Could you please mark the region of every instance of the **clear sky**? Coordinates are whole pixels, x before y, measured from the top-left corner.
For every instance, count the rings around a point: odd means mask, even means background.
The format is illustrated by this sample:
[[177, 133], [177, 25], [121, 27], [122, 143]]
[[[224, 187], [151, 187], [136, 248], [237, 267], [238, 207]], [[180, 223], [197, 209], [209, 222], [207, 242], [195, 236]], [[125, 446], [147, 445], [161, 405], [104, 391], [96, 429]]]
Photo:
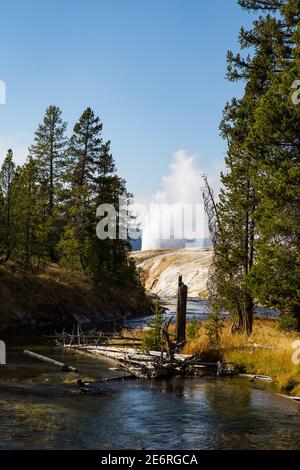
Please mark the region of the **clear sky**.
[[13, 148], [18, 163], [24, 161], [35, 130], [47, 106], [54, 103], [62, 108], [64, 117], [69, 123], [69, 131], [86, 106], [91, 106], [104, 122], [104, 139], [110, 139], [120, 175], [127, 179], [129, 190], [139, 197], [147, 196], [157, 189], [162, 175], [167, 174], [171, 155], [180, 148], [198, 156], [199, 165], [208, 173], [213, 172], [222, 162], [226, 148], [219, 136], [218, 126], [225, 101], [241, 92], [241, 85], [228, 83], [225, 79], [226, 65], [225, 55], [228, 49], [237, 50], [238, 31], [242, 25], [248, 26], [253, 18], [242, 10], [234, 0], [10, 0], [1, 3], [0, 56], [0, 79], [5, 81], [7, 88], [7, 105], [0, 105], [0, 162], [9, 146]]

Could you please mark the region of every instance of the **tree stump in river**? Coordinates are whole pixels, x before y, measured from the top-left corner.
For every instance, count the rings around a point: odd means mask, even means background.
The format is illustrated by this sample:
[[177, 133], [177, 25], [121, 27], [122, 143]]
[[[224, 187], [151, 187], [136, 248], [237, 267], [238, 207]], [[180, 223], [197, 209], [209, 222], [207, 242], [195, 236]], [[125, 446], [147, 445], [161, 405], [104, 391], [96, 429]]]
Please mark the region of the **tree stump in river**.
[[178, 281], [177, 307], [176, 322], [176, 340], [177, 344], [185, 343], [186, 338], [186, 322], [187, 300], [187, 293], [188, 289], [186, 285], [182, 282], [182, 277], [180, 274]]

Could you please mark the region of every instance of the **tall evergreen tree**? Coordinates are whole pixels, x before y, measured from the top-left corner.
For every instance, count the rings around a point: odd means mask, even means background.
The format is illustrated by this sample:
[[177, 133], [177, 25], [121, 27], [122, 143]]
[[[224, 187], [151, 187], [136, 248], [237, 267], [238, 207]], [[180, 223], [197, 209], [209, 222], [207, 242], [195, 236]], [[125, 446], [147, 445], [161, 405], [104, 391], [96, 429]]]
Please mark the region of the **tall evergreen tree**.
[[2, 219], [3, 227], [2, 225], [3, 248], [4, 261], [7, 262], [11, 257], [13, 251], [14, 245], [14, 234], [15, 236], [14, 220], [12, 214], [12, 206], [13, 202], [12, 197], [12, 189], [16, 171], [16, 167], [13, 158], [13, 151], [9, 149], [2, 165], [0, 173], [0, 190], [2, 197], [2, 202], [3, 206], [2, 213]]
[[0, 189], [0, 262], [1, 264], [4, 260], [3, 261], [3, 256], [5, 249], [5, 223], [4, 208], [5, 206], [3, 193], [1, 187]]
[[[291, 325], [293, 321], [298, 330], [300, 330], [300, 182], [300, 105], [293, 101], [293, 92], [292, 85], [300, 76], [300, 39], [298, 31], [294, 36], [296, 46], [293, 50], [293, 59], [288, 63], [286, 68], [273, 83], [269, 90], [260, 102], [255, 114], [256, 121], [251, 133], [248, 137], [247, 144], [249, 149], [257, 148], [258, 154], [259, 170], [254, 181], [254, 185], [259, 196], [259, 203], [256, 210], [256, 216], [259, 235], [256, 242], [257, 261], [251, 277], [251, 285], [254, 293], [260, 302], [281, 312], [284, 317], [291, 318], [288, 323], [285, 319], [284, 324]], [[288, 14], [287, 23], [291, 20], [291, 10], [287, 9]], [[299, 19], [299, 9], [297, 13]]]
[[217, 207], [219, 221], [216, 239], [214, 277], [217, 284], [217, 292], [226, 307], [234, 316], [238, 317], [240, 329], [245, 328], [249, 335], [252, 330], [254, 303], [254, 294], [250, 280], [252, 271], [257, 258], [255, 241], [260, 236], [256, 218], [259, 195], [255, 181], [260, 170], [259, 149], [255, 146], [248, 146], [247, 141], [256, 121], [256, 108], [293, 55], [293, 45], [291, 39], [291, 26], [284, 20], [283, 11], [293, 0], [272, 1], [240, 0], [240, 6], [248, 9], [267, 10], [267, 14], [254, 21], [251, 31], [241, 28], [239, 41], [242, 51], [249, 47], [253, 54], [247, 55], [228, 53], [228, 79], [233, 80], [242, 80], [246, 82], [244, 95], [240, 100], [234, 99], [226, 106], [220, 132], [228, 144], [228, 154], [226, 159], [227, 171], [222, 177], [223, 188], [220, 195], [220, 201]]
[[34, 142], [30, 149], [30, 154], [37, 164], [39, 184], [43, 191], [46, 197], [45, 202], [45, 215], [44, 226], [47, 231], [47, 247], [51, 261], [57, 261], [57, 257], [55, 251], [55, 246], [58, 240], [57, 226], [58, 210], [57, 204], [62, 187], [63, 175], [65, 171], [65, 152], [67, 141], [65, 135], [67, 123], [62, 121], [62, 113], [59, 107], [53, 106], [49, 106], [46, 110], [45, 115], [35, 134]]
[[15, 222], [16, 240], [15, 259], [27, 269], [38, 267], [42, 267], [48, 261], [47, 242], [47, 231], [44, 226], [45, 220], [45, 196], [43, 189], [40, 185], [38, 164], [30, 155], [25, 164], [19, 168], [15, 177], [13, 189], [13, 214]]
[[101, 240], [95, 238], [96, 234], [94, 228], [98, 221], [95, 210], [92, 213], [92, 231], [94, 238], [94, 247], [97, 254], [93, 259], [97, 261], [94, 265], [94, 270], [97, 275], [103, 275], [104, 270], [117, 278], [119, 274], [123, 275], [128, 266], [129, 261], [127, 255], [130, 249], [130, 245], [127, 238], [123, 239], [120, 235], [126, 232], [126, 228], [123, 224], [127, 225], [129, 214], [124, 220], [119, 217], [121, 208], [120, 201], [122, 201], [129, 207], [133, 196], [126, 190], [126, 182], [116, 174], [116, 169], [114, 160], [110, 152], [110, 142], [108, 141], [102, 145], [100, 157], [97, 162], [97, 170], [94, 181], [94, 189], [95, 193], [94, 208], [98, 207], [102, 204], [110, 204], [116, 209], [116, 220], [113, 228], [116, 234], [116, 239], [111, 239]]
[[102, 144], [101, 131], [102, 133], [102, 124], [99, 117], [95, 117], [94, 113], [91, 108], [87, 108], [80, 117], [79, 121], [75, 124], [72, 135], [69, 142], [67, 168], [66, 177], [68, 185], [68, 191], [66, 194], [66, 201], [68, 221], [65, 230], [65, 234], [59, 245], [60, 250], [64, 252], [72, 262], [73, 266], [80, 267], [84, 270], [88, 268], [88, 253], [90, 248], [89, 227], [91, 212], [94, 208], [92, 202], [95, 196], [94, 179], [96, 175], [97, 167], [96, 162], [100, 155]]
[[[90, 272], [95, 279], [99, 279], [105, 276], [117, 276], [121, 272], [129, 268], [130, 263], [127, 258], [129, 247], [127, 240], [115, 239], [98, 240], [96, 233], [96, 229], [98, 221], [96, 214], [99, 204], [112, 204], [118, 212], [119, 208], [119, 196], [129, 200], [131, 196], [127, 191], [125, 181], [116, 174], [115, 162], [110, 152], [110, 142], [103, 142], [102, 135], [102, 123], [90, 108], [87, 108], [75, 125], [70, 141], [68, 152], [68, 188], [66, 201], [68, 220], [63, 237], [59, 244], [59, 248], [63, 256], [63, 262], [75, 268]], [[119, 218], [116, 218], [116, 233], [119, 233]]]

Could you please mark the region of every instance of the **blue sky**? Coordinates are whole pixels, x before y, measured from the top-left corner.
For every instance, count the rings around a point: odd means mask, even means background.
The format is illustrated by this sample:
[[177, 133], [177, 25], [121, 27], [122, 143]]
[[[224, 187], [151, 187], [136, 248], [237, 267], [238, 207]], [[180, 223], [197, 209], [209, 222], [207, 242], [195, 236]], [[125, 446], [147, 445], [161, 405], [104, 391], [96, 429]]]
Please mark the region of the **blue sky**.
[[127, 179], [129, 190], [139, 197], [150, 195], [159, 185], [161, 177], [167, 174], [171, 156], [177, 149], [186, 149], [188, 153], [197, 154], [200, 167], [212, 174], [221, 166], [226, 147], [219, 136], [218, 128], [223, 106], [232, 96], [241, 94], [241, 85], [228, 83], [225, 79], [226, 65], [225, 56], [228, 49], [238, 50], [237, 38], [240, 27], [250, 25], [252, 18], [238, 6], [236, 0], [155, 0], [10, 0], [1, 4], [0, 57], [0, 79], [7, 83], [7, 105], [0, 105], [0, 162], [9, 146], [13, 148], [17, 162], [24, 161], [27, 148], [47, 106], [54, 103], [62, 108], [64, 117], [69, 123], [69, 131], [86, 106], [91, 106], [104, 122], [104, 139], [110, 139], [120, 175]]

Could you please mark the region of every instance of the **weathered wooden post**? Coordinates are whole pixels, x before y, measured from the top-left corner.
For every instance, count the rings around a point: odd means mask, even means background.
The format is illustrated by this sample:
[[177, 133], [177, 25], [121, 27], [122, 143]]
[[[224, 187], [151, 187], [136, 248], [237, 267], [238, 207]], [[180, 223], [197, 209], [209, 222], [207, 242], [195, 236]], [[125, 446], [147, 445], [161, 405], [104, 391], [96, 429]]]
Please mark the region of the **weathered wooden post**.
[[183, 283], [182, 279], [182, 275], [180, 275], [178, 281], [177, 309], [176, 322], [176, 340], [177, 344], [185, 342], [186, 336], [186, 322], [187, 300], [187, 295], [188, 287]]

